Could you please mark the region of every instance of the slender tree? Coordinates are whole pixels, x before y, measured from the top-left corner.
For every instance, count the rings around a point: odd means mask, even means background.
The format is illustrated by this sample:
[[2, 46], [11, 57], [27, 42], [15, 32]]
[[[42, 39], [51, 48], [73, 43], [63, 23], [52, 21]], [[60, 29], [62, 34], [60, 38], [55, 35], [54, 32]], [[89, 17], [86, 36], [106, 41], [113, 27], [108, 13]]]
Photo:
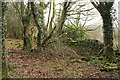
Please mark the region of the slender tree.
[[[42, 33], [41, 29], [42, 29], [40, 24], [38, 23], [38, 19], [36, 14], [35, 5], [34, 2], [31, 2], [31, 11], [34, 19], [34, 21], [38, 30], [38, 34], [37, 34], [37, 48], [39, 49], [41, 47], [41, 33]], [[41, 11], [41, 14], [43, 11]], [[43, 19], [43, 17], [41, 17]], [[42, 9], [41, 10], [42, 10]], [[41, 15], [42, 15], [42, 14]]]
[[30, 12], [30, 8], [29, 3], [30, 5], [29, 1], [27, 5], [24, 4], [24, 2], [19, 2], [21, 3], [13, 3], [13, 5], [18, 13], [19, 15], [19, 17], [22, 23], [24, 28], [23, 33], [23, 49], [27, 49], [25, 50], [31, 49], [32, 45], [30, 40], [30, 36], [28, 35], [27, 34], [27, 29], [29, 26], [30, 19], [31, 13]]
[[[41, 11], [36, 11], [35, 3], [33, 1], [31, 4], [31, 10], [33, 15], [34, 21], [38, 30], [37, 41], [37, 48], [40, 49], [44, 47], [45, 47], [45, 46], [49, 39], [51, 39], [52, 36], [54, 31], [55, 31], [56, 27], [56, 25], [53, 29], [52, 26], [53, 28], [52, 24], [55, 16], [55, 3], [53, 0], [53, 14], [51, 18], [50, 22], [48, 22], [47, 27], [49, 26], [50, 27], [48, 31], [48, 36], [44, 36], [44, 38], [42, 38], [43, 34], [42, 35], [42, 30], [47, 31], [46, 27], [45, 29], [44, 18], [44, 11], [43, 11], [45, 8], [45, 3], [44, 2], [40, 2], [40, 5], [39, 3], [40, 6], [39, 5], [40, 10]], [[38, 12], [40, 17], [38, 19], [37, 15], [38, 16], [37, 12]], [[48, 16], [48, 19], [50, 19], [50, 16]]]
[[68, 0], [65, 2], [63, 2], [63, 9], [60, 17], [58, 21], [57, 30], [58, 36], [61, 35], [63, 26], [67, 17], [67, 13], [70, 6], [71, 2], [69, 2]]
[[49, 2], [49, 7], [50, 5], [49, 10], [48, 19], [46, 27], [47, 27], [47, 31], [49, 31], [49, 28], [50, 18], [52, 6], [52, 2]]
[[53, 10], [51, 20], [49, 26], [49, 33], [51, 33], [52, 29], [53, 24], [52, 26], [52, 24], [54, 20], [56, 10], [55, 9], [55, 0], [53, 0]]
[[103, 27], [104, 41], [104, 54], [109, 61], [111, 61], [112, 60], [114, 55], [113, 44], [113, 26], [112, 19], [111, 10], [114, 2], [114, 0], [113, 1], [113, 2], [100, 2], [100, 0], [97, 2], [96, 0], [92, 1], [94, 0], [91, 0], [91, 2], [96, 9], [97, 9], [101, 16], [103, 20]]

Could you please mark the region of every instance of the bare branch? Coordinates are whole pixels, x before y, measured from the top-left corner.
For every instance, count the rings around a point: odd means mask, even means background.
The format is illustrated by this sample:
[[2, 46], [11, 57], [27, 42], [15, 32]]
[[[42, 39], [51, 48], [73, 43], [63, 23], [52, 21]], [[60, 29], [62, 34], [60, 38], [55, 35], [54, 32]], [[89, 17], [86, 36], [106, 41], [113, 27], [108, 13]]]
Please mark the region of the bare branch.
[[96, 1], [96, 3], [92, 1], [94, 0], [91, 0], [92, 5], [99, 11], [100, 11], [99, 5], [101, 4], [98, 4]]

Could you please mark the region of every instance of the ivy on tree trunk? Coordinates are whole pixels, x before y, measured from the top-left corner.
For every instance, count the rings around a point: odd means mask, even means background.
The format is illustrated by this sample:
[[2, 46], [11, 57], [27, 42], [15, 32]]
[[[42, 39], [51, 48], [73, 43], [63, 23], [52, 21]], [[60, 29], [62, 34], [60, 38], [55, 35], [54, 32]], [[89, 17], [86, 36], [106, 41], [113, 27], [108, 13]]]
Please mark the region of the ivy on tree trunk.
[[105, 12], [101, 14], [103, 21], [103, 32], [104, 36], [103, 34], [104, 40], [104, 47], [105, 45], [104, 55], [105, 55], [107, 59], [111, 61], [112, 60], [114, 56], [113, 43], [113, 28], [112, 17], [109, 9], [108, 11], [106, 10]]
[[[24, 19], [23, 18], [22, 24], [23, 22], [24, 32], [23, 30], [24, 34], [23, 41], [24, 45], [23, 49], [24, 49], [28, 50], [32, 48], [31, 39], [30, 41], [30, 36], [28, 36], [26, 30], [27, 32], [27, 28], [29, 25], [29, 20], [26, 19], [28, 18]], [[29, 17], [28, 15], [27, 17]], [[25, 17], [24, 16], [24, 18], [25, 18]]]
[[6, 59], [5, 54], [5, 43], [4, 45], [5, 40], [4, 37], [5, 39], [4, 26], [4, 16], [7, 5], [7, 3], [3, 2], [2, 3], [2, 28], [0, 28], [2, 32], [2, 78], [9, 78], [8, 69], [7, 62], [6, 64], [6, 60], [5, 57]]
[[111, 62], [112, 61], [114, 56], [113, 43], [113, 28], [112, 17], [111, 12], [112, 8], [114, 1], [114, 0], [113, 1], [113, 2], [99, 2], [101, 1], [97, 2], [95, 0], [95, 2], [92, 0], [91, 1], [91, 2], [96, 9], [97, 9], [101, 16], [103, 20], [103, 31], [104, 45], [104, 51], [103, 51], [105, 56], [107, 60]]

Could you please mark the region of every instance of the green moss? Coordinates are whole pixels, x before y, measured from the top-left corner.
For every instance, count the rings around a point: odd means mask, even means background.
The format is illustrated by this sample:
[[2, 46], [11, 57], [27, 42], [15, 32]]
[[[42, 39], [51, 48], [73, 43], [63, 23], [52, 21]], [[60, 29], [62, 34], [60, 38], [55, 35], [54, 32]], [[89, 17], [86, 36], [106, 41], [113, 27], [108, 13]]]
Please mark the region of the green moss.
[[93, 59], [90, 63], [89, 61], [89, 65], [97, 66], [101, 66], [102, 65], [100, 61], [101, 60], [96, 60], [98, 59], [94, 60]]
[[97, 60], [95, 59], [100, 60], [104, 60], [106, 59], [102, 56], [98, 57], [92, 57], [92, 59]]
[[53, 71], [63, 71], [63, 68], [62, 68], [58, 66], [57, 66], [53, 68]]
[[101, 69], [99, 70], [103, 71], [107, 71], [105, 72], [116, 70], [120, 70], [120, 67], [116, 66], [113, 67], [109, 66], [108, 67], [104, 67]]
[[107, 66], [110, 66], [110, 63], [106, 63]]
[[88, 52], [86, 55], [86, 56], [81, 58], [82, 60], [87, 61], [91, 61], [93, 59], [93, 55], [92, 57]]
[[106, 59], [102, 56], [98, 57], [99, 60], [103, 60]]
[[71, 62], [73, 63], [78, 62], [76, 63], [80, 63], [83, 62], [79, 59], [72, 59]]
[[8, 71], [8, 67], [6, 61], [3, 61], [2, 64], [2, 78], [10, 78], [10, 76]]

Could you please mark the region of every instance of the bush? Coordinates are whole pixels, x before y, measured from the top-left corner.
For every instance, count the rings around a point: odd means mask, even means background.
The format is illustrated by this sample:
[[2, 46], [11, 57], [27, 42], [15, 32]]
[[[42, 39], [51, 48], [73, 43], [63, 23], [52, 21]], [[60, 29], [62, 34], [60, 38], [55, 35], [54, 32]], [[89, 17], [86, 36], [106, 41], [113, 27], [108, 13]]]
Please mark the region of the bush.
[[67, 25], [67, 26], [63, 28], [62, 34], [62, 38], [64, 42], [73, 41], [77, 41], [83, 39], [85, 39], [89, 37], [86, 31], [85, 32], [85, 27], [77, 26]]

